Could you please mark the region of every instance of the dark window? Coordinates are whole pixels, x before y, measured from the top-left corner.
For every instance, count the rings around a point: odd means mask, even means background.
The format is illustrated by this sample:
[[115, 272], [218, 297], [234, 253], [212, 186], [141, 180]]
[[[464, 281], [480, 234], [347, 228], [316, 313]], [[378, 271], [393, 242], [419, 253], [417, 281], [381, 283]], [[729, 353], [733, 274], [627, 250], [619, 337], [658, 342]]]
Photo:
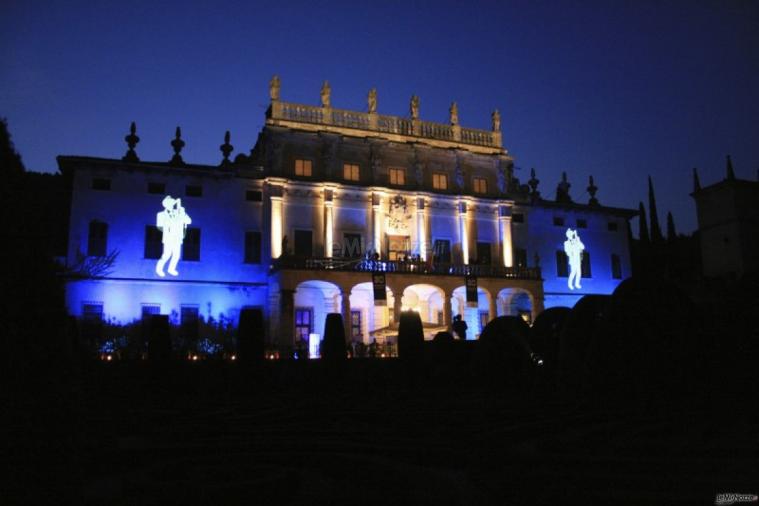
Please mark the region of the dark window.
[[87, 255], [92, 256], [101, 257], [106, 256], [108, 228], [108, 224], [95, 220], [90, 222], [89, 227], [88, 242]]
[[619, 255], [613, 254], [611, 256], [611, 265], [612, 275], [613, 279], [621, 279], [622, 275], [621, 260]]
[[565, 252], [561, 250], [557, 250], [556, 255], [557, 277], [568, 277], [569, 272], [568, 265], [568, 258]]
[[524, 215], [521, 213], [515, 213], [513, 214], [512, 215], [512, 222], [515, 223], [524, 223]]
[[164, 194], [165, 192], [165, 187], [166, 187], [165, 183], [151, 182], [149, 182], [148, 185], [147, 191], [151, 194]]
[[527, 250], [522, 248], [514, 248], [514, 252], [513, 265], [517, 267], [527, 267]]
[[201, 230], [198, 228], [187, 228], [186, 231], [182, 248], [182, 260], [189, 261], [200, 261], [200, 250]]
[[295, 307], [295, 335], [296, 341], [305, 341], [306, 345], [307, 345], [309, 338], [309, 334], [313, 332], [313, 308], [309, 307]]
[[616, 231], [618, 230], [618, 226], [617, 222], [608, 222], [607, 227], [609, 232], [610, 231]]
[[85, 321], [92, 322], [101, 322], [103, 315], [103, 302], [86, 302], [82, 304], [82, 316]]
[[294, 240], [295, 256], [308, 257], [314, 256], [313, 255], [312, 230], [294, 230]]
[[491, 264], [491, 243], [487, 242], [476, 242], [477, 254], [477, 263], [487, 265]]
[[578, 229], [583, 228], [587, 228], [587, 221], [584, 219], [577, 219], [576, 226]]
[[149, 319], [153, 315], [160, 315], [160, 304], [142, 304], [141, 309], [141, 316], [143, 320]]
[[581, 276], [584, 278], [591, 278], [592, 276], [590, 258], [590, 254], [585, 250], [582, 254], [581, 269]]
[[255, 264], [261, 263], [261, 233], [257, 231], [247, 231], [245, 235], [244, 263]]
[[353, 233], [344, 233], [344, 242], [342, 250], [343, 252], [343, 257], [353, 258], [357, 258], [362, 256], [362, 245], [361, 234]]
[[92, 183], [92, 189], [96, 190], [107, 191], [111, 190], [111, 180], [107, 178], [93, 178]]
[[159, 259], [162, 254], [162, 233], [156, 226], [148, 225], [145, 228], [144, 258], [149, 259]]
[[553, 217], [553, 224], [556, 226], [564, 226], [564, 224], [565, 222], [563, 217], [562, 217], [557, 216]]
[[186, 188], [185, 195], [191, 197], [202, 197], [203, 191], [202, 186], [198, 185], [187, 185]]
[[361, 314], [361, 310], [351, 310], [351, 341], [362, 341], [362, 333]]
[[197, 306], [189, 305], [182, 305], [180, 309], [180, 318], [181, 332], [184, 337], [190, 339], [195, 339], [198, 337], [199, 325], [198, 327], [199, 319], [199, 312]]
[[246, 193], [246, 200], [248, 201], [257, 202], [261, 202], [262, 200], [262, 192], [257, 190], [247, 190]]
[[435, 240], [433, 250], [433, 256], [436, 262], [445, 263], [451, 263], [451, 254], [450, 241], [438, 239], [439, 240]]

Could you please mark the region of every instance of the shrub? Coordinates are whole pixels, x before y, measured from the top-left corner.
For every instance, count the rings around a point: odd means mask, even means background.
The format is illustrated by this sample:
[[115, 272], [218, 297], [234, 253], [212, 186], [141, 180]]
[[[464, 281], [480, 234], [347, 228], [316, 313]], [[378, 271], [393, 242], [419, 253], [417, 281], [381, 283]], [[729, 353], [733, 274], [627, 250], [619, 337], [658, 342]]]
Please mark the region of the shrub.
[[261, 310], [257, 308], [246, 308], [241, 310], [239, 324], [237, 331], [237, 350], [238, 360], [243, 363], [255, 363], [262, 362], [265, 358], [265, 348], [263, 314]]
[[325, 323], [325, 332], [324, 337], [321, 343], [320, 354], [322, 359], [329, 362], [341, 362], [347, 360], [347, 350], [346, 345], [345, 332], [342, 315], [338, 313], [329, 313], [326, 318]]
[[472, 359], [473, 372], [488, 385], [494, 387], [506, 386], [513, 388], [527, 387], [530, 383], [532, 374], [531, 351], [529, 344], [529, 327], [522, 318], [515, 316], [502, 316], [494, 319], [485, 326], [477, 344], [477, 348]]
[[403, 311], [400, 316], [398, 334], [398, 354], [399, 358], [407, 362], [411, 362], [421, 364], [423, 360], [424, 346], [424, 338], [422, 322], [419, 314], [414, 311]]

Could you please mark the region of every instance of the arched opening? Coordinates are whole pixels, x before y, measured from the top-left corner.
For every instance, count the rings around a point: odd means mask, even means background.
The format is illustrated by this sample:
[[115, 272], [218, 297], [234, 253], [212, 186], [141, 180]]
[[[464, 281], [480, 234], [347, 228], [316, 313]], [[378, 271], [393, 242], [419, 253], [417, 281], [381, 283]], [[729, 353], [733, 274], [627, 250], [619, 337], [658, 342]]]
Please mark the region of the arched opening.
[[309, 343], [313, 349], [314, 339], [317, 343], [323, 338], [326, 315], [333, 312], [341, 313], [342, 299], [340, 288], [335, 284], [319, 280], [308, 280], [297, 285], [294, 295], [294, 303], [293, 307], [295, 346], [300, 349], [309, 350]]
[[386, 293], [387, 305], [381, 305], [375, 304], [373, 286], [371, 282], [358, 283], [351, 289], [350, 300], [351, 317], [349, 342], [368, 344], [375, 340], [380, 344], [384, 343], [393, 322], [394, 297], [392, 291], [386, 287]]
[[477, 339], [488, 322], [496, 316], [490, 314], [490, 306], [491, 294], [485, 289], [478, 286], [477, 293], [477, 302], [476, 306], [467, 304], [466, 297], [466, 286], [460, 286], [453, 291], [451, 299], [452, 309], [452, 318], [456, 318], [459, 314], [467, 325], [467, 340]]
[[528, 291], [518, 288], [505, 288], [499, 292], [497, 300], [497, 308], [498, 316], [521, 316], [527, 323], [531, 325], [534, 318], [534, 305], [532, 296]]
[[442, 289], [436, 286], [427, 284], [417, 284], [409, 286], [404, 290], [401, 301], [401, 311], [411, 310], [419, 313], [423, 324], [425, 339], [432, 339], [436, 333], [446, 329], [444, 313], [444, 293]]

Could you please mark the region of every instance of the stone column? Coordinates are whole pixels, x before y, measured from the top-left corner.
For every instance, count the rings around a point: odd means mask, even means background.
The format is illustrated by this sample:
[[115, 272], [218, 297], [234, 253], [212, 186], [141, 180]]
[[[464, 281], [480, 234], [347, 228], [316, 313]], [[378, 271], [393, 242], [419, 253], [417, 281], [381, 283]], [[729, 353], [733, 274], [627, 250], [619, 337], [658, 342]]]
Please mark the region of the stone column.
[[350, 343], [352, 339], [351, 332], [351, 319], [350, 294], [350, 290], [341, 290], [341, 313], [343, 317], [344, 326], [345, 330], [345, 335], [346, 343]]
[[496, 298], [491, 294], [489, 298], [489, 320], [493, 320], [497, 317]]
[[499, 213], [500, 234], [503, 265], [506, 267], [513, 267], [513, 253], [511, 227], [511, 209], [506, 206], [499, 206]]
[[468, 265], [469, 263], [469, 239], [468, 234], [467, 211], [467, 205], [464, 201], [460, 202], [458, 207], [459, 215], [459, 225], [461, 241], [462, 260], [463, 264]]
[[394, 318], [392, 323], [398, 323], [400, 320], [400, 314], [402, 310], [402, 304], [403, 290], [397, 293], [393, 292], [394, 298], [394, 309], [393, 318]]
[[382, 213], [381, 211], [382, 197], [381, 193], [376, 192], [372, 194], [372, 225], [374, 249], [381, 257], [382, 255]]
[[334, 242], [333, 231], [333, 189], [325, 189], [324, 192], [324, 224], [324, 254], [325, 258], [331, 258], [333, 254], [333, 246]]
[[279, 337], [278, 341], [281, 346], [289, 346], [291, 347], [295, 345], [295, 335], [294, 328], [295, 324], [294, 317], [294, 296], [295, 290], [291, 289], [280, 289], [280, 313], [278, 333]]
[[284, 253], [282, 250], [282, 243], [284, 226], [283, 221], [283, 198], [280, 196], [275, 196], [270, 196], [271, 204], [271, 259], [277, 259]]
[[451, 294], [447, 290], [443, 290], [443, 324], [450, 330], [452, 322], [451, 309], [451, 301], [450, 303]]
[[428, 252], [425, 213], [425, 199], [421, 197], [417, 199], [417, 235], [418, 251], [422, 261], [426, 261]]

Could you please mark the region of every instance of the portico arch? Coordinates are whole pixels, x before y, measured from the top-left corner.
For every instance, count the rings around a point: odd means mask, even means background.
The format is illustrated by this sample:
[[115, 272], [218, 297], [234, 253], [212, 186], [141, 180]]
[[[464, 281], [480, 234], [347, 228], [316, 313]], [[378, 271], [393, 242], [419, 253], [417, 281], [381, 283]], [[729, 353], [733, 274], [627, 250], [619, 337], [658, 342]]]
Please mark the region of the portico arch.
[[300, 283], [296, 286], [293, 297], [293, 321], [288, 323], [294, 326], [294, 343], [296, 347], [302, 346], [308, 349], [308, 334], [313, 333], [318, 334], [320, 339], [324, 337], [324, 327], [326, 315], [333, 312], [341, 313], [343, 298], [341, 288], [336, 284], [321, 280], [308, 280]]
[[531, 324], [535, 317], [535, 308], [534, 297], [529, 291], [519, 288], [505, 288], [498, 293], [497, 306], [498, 316], [520, 316]]
[[461, 315], [467, 324], [467, 339], [476, 339], [479, 335], [486, 324], [495, 317], [491, 302], [493, 298], [488, 290], [480, 286], [477, 287], [478, 296], [477, 307], [469, 307], [466, 302], [466, 286], [460, 286], [453, 290], [451, 300], [453, 316]]

